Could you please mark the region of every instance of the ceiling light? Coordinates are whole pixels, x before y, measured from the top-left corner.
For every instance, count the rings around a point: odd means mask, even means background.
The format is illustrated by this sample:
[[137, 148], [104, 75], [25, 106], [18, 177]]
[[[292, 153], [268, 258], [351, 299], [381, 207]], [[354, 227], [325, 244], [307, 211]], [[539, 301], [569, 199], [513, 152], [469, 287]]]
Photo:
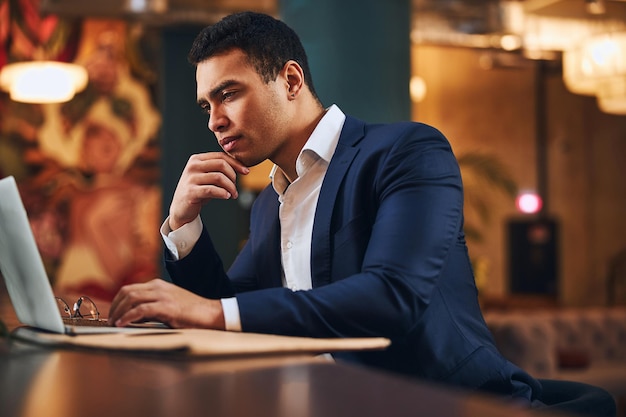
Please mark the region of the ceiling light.
[[125, 8], [131, 12], [136, 13], [144, 13], [148, 12], [159, 13], [163, 13], [167, 12], [168, 8], [168, 0], [125, 0]]
[[598, 106], [602, 112], [611, 114], [626, 115], [626, 75], [613, 77], [599, 84], [597, 96]]
[[626, 32], [613, 32], [591, 37], [583, 41], [575, 47], [565, 51], [563, 55], [563, 76], [565, 84], [570, 91], [577, 94], [590, 95], [598, 94], [600, 83], [604, 91], [611, 90], [612, 80], [616, 77], [626, 76]]
[[427, 90], [426, 84], [423, 78], [419, 76], [413, 76], [410, 80], [410, 95], [413, 102], [418, 103], [422, 101], [425, 98]]
[[9, 64], [3, 67], [0, 73], [0, 88], [8, 92], [12, 100], [21, 102], [34, 103], [44, 103], [65, 102], [71, 100], [77, 92], [81, 91], [86, 87], [88, 79], [87, 71], [80, 65], [50, 61], [29, 61]]
[[612, 114], [626, 115], [626, 31], [619, 31], [594, 36], [582, 42], [577, 47], [565, 52], [563, 56], [563, 78], [568, 89], [574, 93], [596, 96], [601, 111]]

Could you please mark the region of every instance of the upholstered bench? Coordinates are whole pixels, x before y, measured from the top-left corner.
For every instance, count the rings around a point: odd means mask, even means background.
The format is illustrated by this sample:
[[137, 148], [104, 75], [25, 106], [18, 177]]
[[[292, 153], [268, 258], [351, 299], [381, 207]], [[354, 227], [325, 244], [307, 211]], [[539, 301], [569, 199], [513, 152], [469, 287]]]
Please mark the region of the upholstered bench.
[[622, 414], [626, 392], [626, 307], [609, 308], [549, 309], [534, 311], [523, 310], [500, 312], [485, 312], [485, 318], [501, 353], [511, 361], [538, 378], [560, 379], [587, 383], [604, 388], [617, 398]]

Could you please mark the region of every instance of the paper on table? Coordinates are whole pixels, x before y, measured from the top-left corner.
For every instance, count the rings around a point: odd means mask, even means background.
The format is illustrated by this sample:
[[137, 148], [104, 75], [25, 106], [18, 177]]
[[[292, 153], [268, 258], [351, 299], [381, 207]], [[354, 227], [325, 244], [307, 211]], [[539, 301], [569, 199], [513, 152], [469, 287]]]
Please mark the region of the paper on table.
[[132, 333], [124, 333], [81, 335], [74, 336], [48, 333], [29, 327], [19, 327], [13, 331], [13, 336], [19, 339], [50, 346], [71, 346], [103, 350], [155, 352], [180, 354], [194, 356], [244, 356], [307, 353], [320, 353], [342, 351], [371, 350], [383, 350], [391, 344], [388, 338], [318, 338], [296, 337], [249, 333], [230, 332], [214, 330], [186, 329], [142, 329]]

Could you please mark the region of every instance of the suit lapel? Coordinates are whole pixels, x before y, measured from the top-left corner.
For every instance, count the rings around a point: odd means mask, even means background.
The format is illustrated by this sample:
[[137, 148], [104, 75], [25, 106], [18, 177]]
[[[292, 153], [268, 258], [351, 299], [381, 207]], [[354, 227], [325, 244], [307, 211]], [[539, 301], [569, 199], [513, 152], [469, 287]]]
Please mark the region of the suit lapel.
[[[244, 276], [252, 274], [257, 275], [258, 286], [262, 288], [278, 287], [282, 286], [282, 269], [281, 264], [279, 206], [278, 196], [270, 184], [256, 197], [255, 208], [252, 212], [250, 226], [250, 239], [243, 248], [241, 259], [254, 259], [255, 264], [254, 268], [247, 261], [242, 261], [243, 266], [241, 272]], [[250, 272], [250, 268], [256, 269], [256, 273]], [[233, 265], [238, 266], [238, 257]]]
[[[282, 286], [282, 266], [280, 246], [280, 236], [281, 234], [279, 216], [277, 215], [272, 217], [268, 216], [271, 223], [267, 230], [267, 234], [270, 243], [263, 247], [262, 250], [267, 253], [262, 258], [262, 266], [258, 269], [262, 271], [268, 272], [262, 275], [261, 279], [266, 280], [266, 285], [269, 287], [278, 287]], [[270, 250], [270, 248], [276, 248], [276, 247], [280, 249], [277, 251]], [[278, 208], [276, 208], [275, 213], [278, 213]]]
[[316, 210], [312, 234], [311, 265], [312, 284], [313, 288], [330, 283], [331, 274], [331, 220], [339, 188], [348, 170], [358, 151], [354, 146], [364, 135], [364, 123], [347, 115], [339, 140], [337, 147], [330, 163], [321, 188]]

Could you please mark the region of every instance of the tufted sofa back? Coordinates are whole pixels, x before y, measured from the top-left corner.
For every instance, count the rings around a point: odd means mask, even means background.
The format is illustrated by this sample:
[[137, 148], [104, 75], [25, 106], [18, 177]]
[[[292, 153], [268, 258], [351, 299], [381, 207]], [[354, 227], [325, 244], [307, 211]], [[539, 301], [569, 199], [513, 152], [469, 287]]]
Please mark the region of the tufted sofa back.
[[600, 364], [620, 362], [622, 366], [626, 365], [626, 308], [621, 307], [613, 308], [592, 308], [502, 312], [486, 312], [485, 318], [500, 351], [506, 358], [537, 377], [544, 378], [554, 377], [561, 369], [584, 368]]

